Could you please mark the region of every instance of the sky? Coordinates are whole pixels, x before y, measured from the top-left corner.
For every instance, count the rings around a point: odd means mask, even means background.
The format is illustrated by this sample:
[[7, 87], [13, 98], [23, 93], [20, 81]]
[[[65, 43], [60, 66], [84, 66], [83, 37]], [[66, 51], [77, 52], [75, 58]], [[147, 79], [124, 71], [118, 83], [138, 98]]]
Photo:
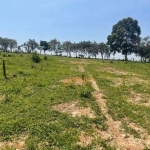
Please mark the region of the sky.
[[41, 40], [49, 41], [56, 38], [61, 42], [68, 41], [75, 42], [86, 41], [91, 40], [89, 41], [103, 42], [107, 42], [107, 36], [111, 34], [112, 28], [118, 21], [128, 17], [138, 20], [138, 24], [141, 28], [141, 37], [145, 37], [150, 35], [150, 0], [0, 0], [0, 37], [6, 38], [17, 39], [18, 45], [22, 44], [30, 39], [35, 39], [38, 43]]

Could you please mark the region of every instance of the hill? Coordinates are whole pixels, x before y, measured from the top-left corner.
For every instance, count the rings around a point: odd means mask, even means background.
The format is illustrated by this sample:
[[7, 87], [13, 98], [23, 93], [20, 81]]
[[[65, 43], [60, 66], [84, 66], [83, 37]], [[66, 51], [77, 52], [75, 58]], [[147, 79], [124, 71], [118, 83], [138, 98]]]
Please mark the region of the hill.
[[7, 78], [4, 80], [2, 69], [0, 71], [0, 149], [25, 149], [29, 150], [40, 149], [58, 149], [62, 150], [79, 149], [84, 150], [93, 149], [97, 150], [106, 149], [110, 150], [119, 149], [134, 149], [138, 150], [145, 149], [150, 149], [150, 77], [150, 66], [148, 63], [130, 62], [127, 64], [123, 61], [102, 60], [92, 59], [83, 59], [62, 57], [50, 56], [40, 56], [42, 62], [36, 63], [32, 61], [32, 54], [14, 54], [16, 53], [5, 54], [1, 53], [0, 56], [1, 65], [3, 58], [5, 61]]

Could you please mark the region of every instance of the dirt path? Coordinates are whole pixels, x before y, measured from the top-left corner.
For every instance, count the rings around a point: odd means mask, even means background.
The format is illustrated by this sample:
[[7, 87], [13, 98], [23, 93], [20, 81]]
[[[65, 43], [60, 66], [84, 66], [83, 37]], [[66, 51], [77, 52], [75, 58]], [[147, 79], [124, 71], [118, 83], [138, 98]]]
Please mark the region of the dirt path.
[[92, 86], [95, 90], [95, 93], [94, 91], [93, 95], [96, 99], [98, 103], [101, 108], [102, 112], [105, 116], [107, 119], [108, 131], [103, 131], [97, 130], [97, 133], [109, 143], [110, 145], [115, 146], [124, 150], [140, 150], [145, 148], [146, 147], [150, 148], [150, 137], [145, 131], [145, 130], [140, 127], [138, 127], [134, 124], [132, 123], [128, 123], [128, 126], [130, 126], [137, 131], [137, 130], [142, 132], [143, 133], [145, 133], [144, 135], [147, 135], [144, 137], [142, 137], [146, 139], [142, 139], [134, 138], [134, 136], [129, 134], [126, 134], [124, 130], [120, 127], [121, 125], [121, 121], [114, 121], [111, 116], [112, 115], [109, 115], [107, 111], [106, 100], [102, 98], [103, 95], [98, 86], [94, 78], [91, 77], [91, 80]]

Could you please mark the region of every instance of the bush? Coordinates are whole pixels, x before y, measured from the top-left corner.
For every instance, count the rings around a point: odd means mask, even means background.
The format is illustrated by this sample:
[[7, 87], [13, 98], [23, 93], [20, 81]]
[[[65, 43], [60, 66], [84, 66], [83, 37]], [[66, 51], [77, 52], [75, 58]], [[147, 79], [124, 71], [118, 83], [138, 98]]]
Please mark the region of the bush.
[[41, 60], [39, 55], [36, 53], [35, 52], [32, 56], [32, 61], [34, 61], [36, 63], [40, 63]]
[[11, 57], [10, 53], [9, 55], [8, 53], [8, 57]]
[[44, 56], [44, 60], [47, 60], [48, 59], [47, 56]]
[[6, 54], [3, 54], [3, 57], [6, 57]]

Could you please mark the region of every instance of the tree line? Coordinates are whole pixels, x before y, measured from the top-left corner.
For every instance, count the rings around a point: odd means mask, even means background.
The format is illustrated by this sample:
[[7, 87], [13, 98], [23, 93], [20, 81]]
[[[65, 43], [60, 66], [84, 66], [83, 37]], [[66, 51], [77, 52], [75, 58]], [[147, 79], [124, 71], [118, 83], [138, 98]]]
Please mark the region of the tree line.
[[102, 59], [107, 58], [105, 59], [109, 59], [111, 54], [115, 55], [117, 53], [115, 52], [122, 53], [125, 57], [126, 62], [128, 59], [128, 55], [132, 53], [135, 53], [136, 55], [141, 57], [141, 61], [145, 61], [149, 59], [150, 59], [150, 38], [149, 36], [142, 38], [140, 37], [141, 31], [141, 29], [138, 24], [138, 21], [133, 19], [133, 18], [128, 17], [121, 20], [116, 24], [112, 27], [112, 31], [110, 35], [108, 35], [106, 43], [102, 42], [100, 43], [88, 41], [82, 41], [77, 43], [73, 43], [69, 41], [66, 41], [62, 43], [58, 40], [56, 38], [49, 41], [45, 41], [41, 40], [40, 43], [36, 42], [34, 39], [30, 39], [26, 42], [21, 45], [17, 46], [17, 41], [13, 39], [3, 38], [0, 37], [0, 47], [2, 51], [21, 52], [31, 53], [36, 50], [40, 50], [39, 51], [41, 55], [42, 50], [45, 54], [46, 51], [52, 51], [57, 55], [62, 55], [62, 52], [65, 52], [68, 57], [72, 57], [72, 53], [77, 57], [86, 58], [84, 57], [89, 58], [93, 57], [95, 58], [100, 54]]

